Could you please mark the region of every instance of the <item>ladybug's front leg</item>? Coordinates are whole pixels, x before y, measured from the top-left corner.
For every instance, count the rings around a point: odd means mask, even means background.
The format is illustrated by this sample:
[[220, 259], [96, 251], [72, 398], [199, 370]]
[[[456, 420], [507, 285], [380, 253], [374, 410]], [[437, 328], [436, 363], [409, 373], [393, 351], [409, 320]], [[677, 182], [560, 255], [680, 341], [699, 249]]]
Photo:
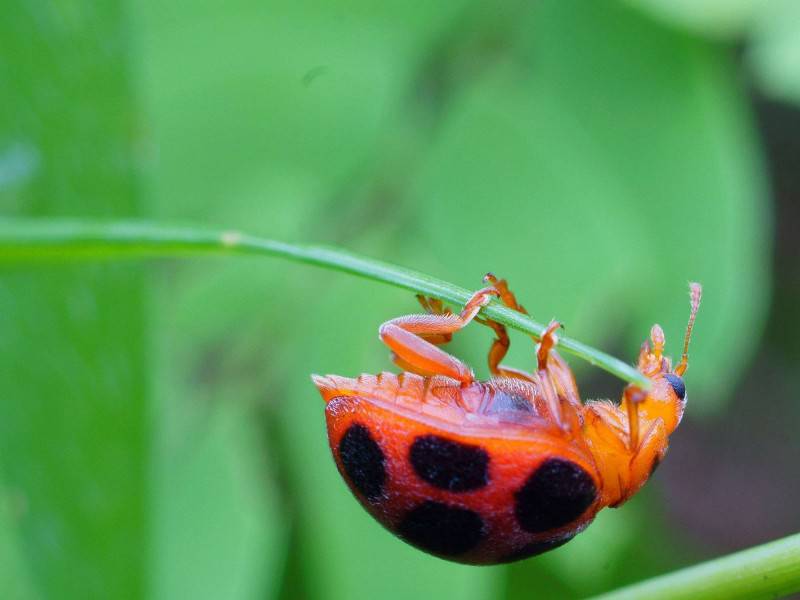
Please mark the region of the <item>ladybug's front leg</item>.
[[460, 314], [432, 314], [403, 316], [386, 322], [379, 328], [379, 337], [392, 350], [394, 362], [403, 369], [425, 376], [441, 375], [453, 378], [466, 385], [475, 380], [472, 372], [463, 362], [433, 345], [449, 340], [452, 334], [466, 326], [491, 299], [499, 294], [493, 287], [480, 289], [472, 296]]

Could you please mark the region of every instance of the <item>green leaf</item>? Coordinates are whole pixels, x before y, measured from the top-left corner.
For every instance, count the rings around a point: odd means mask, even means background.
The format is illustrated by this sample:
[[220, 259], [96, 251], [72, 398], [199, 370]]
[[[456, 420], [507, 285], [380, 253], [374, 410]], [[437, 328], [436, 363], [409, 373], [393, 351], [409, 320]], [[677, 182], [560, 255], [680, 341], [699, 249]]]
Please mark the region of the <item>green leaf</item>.
[[[14, 535], [22, 582], [26, 572], [33, 596], [68, 598], [140, 598], [146, 590], [149, 538], [146, 508], [148, 500], [150, 424], [148, 415], [147, 338], [145, 279], [138, 265], [128, 264], [22, 269], [4, 266], [0, 277], [0, 380], [4, 383], [0, 405], [0, 475], [5, 497], [15, 500], [5, 519]], [[132, 128], [136, 120], [128, 80], [126, 20], [117, 1], [37, 5], [13, 1], [0, 25], [0, 106], [0, 207], [4, 213], [44, 216], [78, 213], [97, 216], [132, 216], [138, 214]], [[3, 561], [0, 570], [14, 569], [14, 561]], [[5, 571], [0, 581], [14, 577]]]
[[773, 0], [761, 11], [752, 29], [745, 56], [748, 64], [753, 71], [757, 82], [762, 90], [768, 95], [776, 99], [800, 104], [800, 4], [792, 0]]
[[[272, 236], [285, 222], [282, 212], [335, 195], [357, 173], [369, 166], [375, 143], [403, 105], [409, 80], [428, 47], [459, 11], [465, 0], [421, 7], [401, 2], [347, 2], [347, 8], [320, 1], [298, 2], [272, 1], [256, 3], [238, 0], [223, 5], [205, 0], [177, 6], [148, 1], [135, 8], [141, 13], [144, 71], [143, 93], [158, 143], [159, 160], [155, 172], [161, 215], [245, 226], [258, 219]], [[292, 198], [279, 207], [268, 198]], [[306, 223], [314, 223], [316, 214], [306, 213]]]
[[159, 307], [154, 324], [158, 342], [153, 364], [158, 393], [154, 485], [154, 526], [153, 595], [157, 598], [190, 597], [244, 599], [273, 596], [280, 585], [288, 530], [283, 515], [286, 507], [276, 479], [277, 460], [263, 443], [255, 408], [264, 393], [258, 376], [261, 365], [241, 367], [242, 340], [248, 340], [248, 300], [258, 301], [258, 296], [246, 294], [245, 272], [253, 273], [250, 264], [219, 266], [212, 263], [198, 270], [192, 264], [170, 265], [167, 276], [159, 278], [155, 305]]
[[733, 38], [742, 34], [757, 17], [759, 13], [769, 7], [771, 0], [624, 0], [630, 4], [671, 26], [685, 29], [691, 32], [719, 39]]

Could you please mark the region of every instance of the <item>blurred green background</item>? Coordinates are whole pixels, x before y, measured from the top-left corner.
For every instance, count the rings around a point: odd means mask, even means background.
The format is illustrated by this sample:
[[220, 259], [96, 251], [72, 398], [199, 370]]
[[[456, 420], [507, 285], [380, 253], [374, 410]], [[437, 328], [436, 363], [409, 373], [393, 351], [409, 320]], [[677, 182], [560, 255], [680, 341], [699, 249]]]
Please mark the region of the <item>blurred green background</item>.
[[[143, 218], [240, 229], [285, 241], [334, 244], [476, 288], [487, 270], [503, 275], [539, 322], [558, 316], [570, 335], [631, 361], [653, 321], [665, 326], [669, 350], [676, 355], [688, 310], [687, 280], [700, 280], [706, 288], [687, 377], [689, 408], [666, 461], [646, 489], [621, 509], [603, 511], [592, 527], [562, 549], [512, 566], [477, 568], [454, 565], [423, 554], [396, 540], [368, 517], [341, 482], [327, 448], [322, 403], [308, 376], [312, 372], [351, 375], [390, 368], [376, 334], [380, 321], [418, 309], [412, 297], [394, 288], [277, 260], [226, 258], [175, 261], [3, 266], [0, 281], [0, 595], [4, 598], [389, 599], [396, 598], [523, 599], [585, 596], [800, 530], [798, 360], [800, 356], [800, 244], [797, 240], [800, 139], [800, 10], [793, 0], [450, 2], [287, 1], [5, 0], [0, 29], [0, 211], [2, 215]], [[483, 376], [489, 331], [466, 330], [451, 347]], [[617, 398], [623, 384], [572, 360], [585, 396]], [[516, 335], [509, 363], [528, 368], [533, 360], [530, 341]]]

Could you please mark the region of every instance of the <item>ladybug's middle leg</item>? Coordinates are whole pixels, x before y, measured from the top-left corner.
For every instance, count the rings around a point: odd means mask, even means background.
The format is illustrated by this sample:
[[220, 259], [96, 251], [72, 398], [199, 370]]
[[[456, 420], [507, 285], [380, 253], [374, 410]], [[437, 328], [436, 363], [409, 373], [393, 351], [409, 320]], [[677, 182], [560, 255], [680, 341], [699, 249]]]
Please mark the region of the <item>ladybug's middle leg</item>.
[[496, 337], [493, 341], [488, 354], [488, 360], [489, 370], [492, 375], [496, 377], [505, 377], [525, 380], [528, 381], [534, 381], [534, 377], [529, 373], [515, 368], [500, 364], [501, 360], [505, 357], [510, 346], [510, 340], [505, 326], [490, 319], [475, 318], [476, 322], [486, 325], [494, 330]]
[[449, 341], [452, 334], [466, 326], [493, 297], [499, 294], [492, 286], [475, 292], [459, 315], [444, 311], [440, 314], [411, 315], [400, 317], [386, 322], [379, 328], [379, 337], [392, 350], [394, 362], [403, 369], [425, 376], [442, 375], [456, 379], [465, 385], [474, 382], [473, 372], [464, 363], [434, 345]]
[[[570, 369], [558, 353], [552, 350], [557, 340], [554, 332], [560, 325], [551, 323], [540, 341], [531, 336], [538, 345], [537, 358], [539, 377], [547, 375], [552, 385], [552, 396], [566, 399], [569, 404], [576, 408], [582, 405], [576, 383]], [[492, 375], [518, 378], [535, 382], [536, 377], [524, 371], [511, 368], [499, 364], [506, 354], [510, 345], [510, 341], [505, 326], [489, 319], [475, 319], [495, 330], [496, 336], [489, 353], [489, 368]], [[489, 272], [484, 278], [485, 282], [491, 284], [498, 292], [501, 300], [506, 306], [523, 314], [528, 314], [527, 310], [518, 302], [505, 279], [499, 279]], [[555, 410], [556, 400], [552, 399], [548, 402]]]
[[[499, 322], [486, 318], [476, 318], [476, 321], [493, 329], [496, 336], [492, 343], [488, 356], [488, 362], [490, 373], [497, 377], [507, 377], [531, 381], [535, 379], [530, 373], [500, 364], [507, 353], [510, 346], [510, 339], [505, 326]], [[489, 272], [484, 278], [484, 282], [490, 284], [497, 292], [504, 305], [523, 314], [528, 314], [524, 307], [518, 303], [514, 294], [509, 290], [506, 280], [498, 278]]]

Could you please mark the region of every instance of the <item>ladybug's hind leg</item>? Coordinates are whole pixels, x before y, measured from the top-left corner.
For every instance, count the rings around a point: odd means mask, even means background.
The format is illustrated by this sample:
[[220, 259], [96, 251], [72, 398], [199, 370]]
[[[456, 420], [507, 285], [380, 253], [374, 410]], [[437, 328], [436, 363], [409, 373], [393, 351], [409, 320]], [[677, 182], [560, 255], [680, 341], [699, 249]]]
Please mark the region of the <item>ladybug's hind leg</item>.
[[[488, 356], [488, 362], [490, 373], [496, 377], [507, 377], [531, 381], [535, 380], [532, 375], [524, 371], [509, 367], [500, 364], [507, 353], [510, 346], [510, 340], [506, 327], [502, 324], [487, 318], [476, 318], [476, 321], [493, 329], [496, 337], [493, 341]], [[506, 280], [498, 278], [489, 272], [484, 278], [484, 282], [490, 284], [497, 292], [504, 305], [523, 314], [528, 314], [525, 308], [518, 303], [514, 294], [509, 290]]]
[[[444, 307], [442, 301], [438, 299], [421, 295], [416, 295], [417, 299], [422, 307], [428, 314], [449, 316], [453, 314], [449, 308]], [[438, 345], [449, 343], [452, 339], [452, 332], [447, 333], [423, 333], [417, 334], [423, 339], [433, 344]]]
[[[553, 349], [557, 342], [555, 332], [561, 325], [554, 321], [550, 323], [541, 340], [531, 337], [538, 346], [537, 353], [537, 373], [539, 378], [547, 377], [549, 384], [545, 386], [549, 404], [557, 419], [560, 412], [558, 397], [564, 398], [573, 408], [581, 405], [580, 397], [574, 377], [565, 361]], [[492, 328], [495, 332], [497, 337], [494, 341], [489, 353], [489, 367], [492, 374], [496, 376], [513, 377], [535, 382], [538, 378], [524, 371], [503, 366], [499, 364], [507, 353], [510, 343], [505, 326], [489, 319], [476, 319], [480, 322]], [[518, 302], [505, 279], [499, 279], [489, 272], [484, 278], [485, 282], [491, 284], [498, 292], [500, 299], [506, 306], [523, 314], [528, 314], [527, 310]]]
[[501, 360], [505, 357], [510, 346], [510, 340], [505, 326], [493, 320], [487, 319], [476, 318], [476, 321], [489, 327], [495, 331], [496, 338], [493, 341], [488, 356], [488, 362], [490, 373], [496, 377], [506, 377], [533, 381], [534, 379], [530, 373], [500, 364]]
[[428, 303], [433, 309], [441, 312], [437, 314], [411, 315], [396, 318], [386, 322], [379, 328], [379, 337], [392, 350], [394, 362], [403, 369], [425, 376], [441, 375], [453, 378], [466, 385], [475, 381], [472, 372], [464, 363], [434, 345], [449, 341], [453, 333], [465, 327], [490, 300], [492, 296], [500, 295], [492, 286], [475, 292], [459, 315], [453, 314], [441, 309], [441, 305], [434, 301], [433, 306], [428, 299], [421, 300], [424, 307]]

